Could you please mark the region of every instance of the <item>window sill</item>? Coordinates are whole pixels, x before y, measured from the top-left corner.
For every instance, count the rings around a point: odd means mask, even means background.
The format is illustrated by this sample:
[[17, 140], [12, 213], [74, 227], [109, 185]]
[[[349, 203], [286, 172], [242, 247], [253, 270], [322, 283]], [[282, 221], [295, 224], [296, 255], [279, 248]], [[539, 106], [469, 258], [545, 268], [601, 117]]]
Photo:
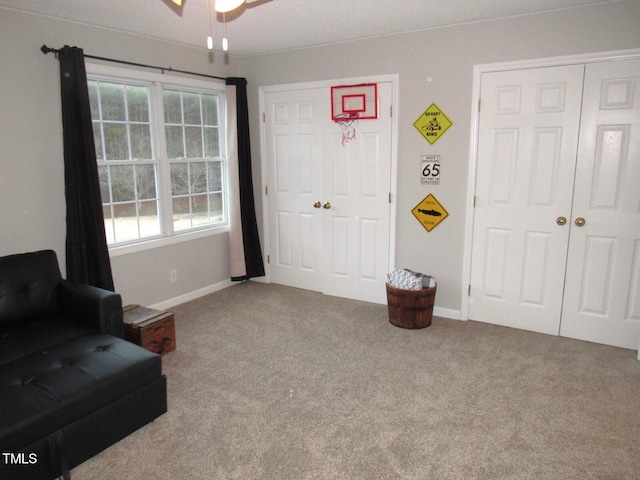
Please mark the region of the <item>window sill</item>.
[[115, 257], [153, 249], [176, 244], [229, 232], [229, 225], [224, 225], [190, 232], [180, 233], [169, 236], [151, 239], [130, 244], [109, 247], [109, 257]]

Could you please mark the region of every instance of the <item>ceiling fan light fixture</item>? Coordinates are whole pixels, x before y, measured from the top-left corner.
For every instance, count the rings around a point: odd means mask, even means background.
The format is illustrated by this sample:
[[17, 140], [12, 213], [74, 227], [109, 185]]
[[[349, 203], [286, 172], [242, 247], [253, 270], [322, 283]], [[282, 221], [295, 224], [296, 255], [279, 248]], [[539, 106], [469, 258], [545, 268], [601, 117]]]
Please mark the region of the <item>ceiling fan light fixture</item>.
[[243, 4], [245, 0], [215, 0], [214, 8], [217, 12], [224, 13], [233, 10]]
[[182, 6], [182, 0], [172, 0], [174, 4], [176, 4], [178, 6]]
[[211, 28], [211, 5], [210, 0], [206, 0], [207, 4], [207, 19], [208, 27], [207, 48], [210, 50], [214, 49], [213, 48], [213, 40]]

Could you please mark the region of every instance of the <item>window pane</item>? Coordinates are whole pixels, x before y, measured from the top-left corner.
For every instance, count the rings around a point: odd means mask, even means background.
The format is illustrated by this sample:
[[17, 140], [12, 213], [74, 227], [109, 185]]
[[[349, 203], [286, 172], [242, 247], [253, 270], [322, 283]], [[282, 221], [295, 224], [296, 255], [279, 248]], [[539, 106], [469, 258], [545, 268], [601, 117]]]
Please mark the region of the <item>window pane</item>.
[[218, 126], [218, 101], [217, 96], [211, 95], [206, 95], [202, 94], [202, 101], [203, 117], [202, 121], [203, 125], [214, 126]]
[[104, 123], [104, 136], [106, 160], [129, 160], [128, 140], [126, 124]]
[[135, 189], [134, 166], [110, 166], [112, 195], [113, 202], [123, 202], [135, 200]]
[[186, 145], [186, 158], [203, 158], [202, 139], [202, 132], [201, 127], [185, 127]]
[[98, 87], [97, 82], [93, 81], [87, 81], [88, 86], [90, 103], [91, 114], [92, 120], [100, 120], [99, 110]]
[[102, 116], [103, 120], [122, 121], [126, 120], [124, 85], [109, 83], [100, 82], [100, 89], [102, 109]]
[[184, 163], [171, 163], [171, 176], [172, 194], [173, 196], [182, 195], [188, 195], [189, 191], [189, 185], [188, 164]]
[[130, 131], [131, 153], [133, 159], [153, 159], [152, 151], [150, 125], [148, 124], [130, 124]]
[[158, 235], [161, 233], [158, 211], [158, 206], [157, 201], [148, 201], [138, 203], [139, 214], [140, 237], [146, 237]]
[[205, 157], [220, 157], [220, 150], [218, 134], [218, 128], [208, 128], [203, 128], [204, 134], [204, 139]]
[[209, 171], [209, 192], [222, 191], [222, 167], [220, 162], [207, 162]]
[[211, 220], [212, 223], [216, 222], [220, 222], [224, 220], [224, 206], [222, 193], [215, 193], [209, 195], [209, 200]]
[[201, 125], [202, 121], [201, 119], [200, 102], [200, 95], [193, 93], [183, 92], [184, 121], [185, 124], [196, 125]]
[[127, 88], [127, 100], [129, 111], [129, 121], [134, 122], [149, 122], [149, 109], [148, 88], [141, 86], [129, 86]]
[[180, 92], [171, 90], [163, 90], [163, 99], [164, 109], [165, 123], [176, 124], [182, 124], [181, 96]]
[[104, 160], [103, 144], [102, 141], [101, 124], [98, 122], [93, 122], [92, 126], [93, 130], [94, 140], [97, 160], [101, 161]]
[[156, 189], [156, 178], [155, 165], [137, 165], [136, 169], [137, 195], [137, 199], [153, 199], [157, 198]]
[[109, 176], [108, 167], [101, 166], [98, 169], [100, 189], [101, 195], [102, 203], [110, 203], [110, 195], [109, 180]]
[[191, 190], [190, 190], [192, 194], [203, 193], [207, 193], [207, 179], [206, 162], [191, 162], [189, 170], [190, 170], [190, 180]]
[[209, 223], [208, 200], [207, 195], [195, 195], [191, 197], [192, 225], [194, 227], [198, 227], [208, 225]]
[[110, 205], [104, 205], [103, 208], [103, 214], [105, 226], [105, 232], [108, 245], [109, 244], [114, 243], [115, 239], [114, 235], [112, 214]]
[[139, 238], [139, 232], [138, 227], [136, 207], [135, 203], [122, 204], [114, 205], [114, 218], [115, 242], [121, 242], [135, 240]]
[[190, 213], [190, 202], [189, 197], [179, 197], [177, 198], [173, 198], [172, 204], [173, 210], [174, 231], [181, 231], [186, 230], [191, 228]]
[[166, 134], [167, 154], [167, 158], [181, 158], [185, 157], [184, 150], [183, 130], [181, 126], [167, 126], [165, 130]]

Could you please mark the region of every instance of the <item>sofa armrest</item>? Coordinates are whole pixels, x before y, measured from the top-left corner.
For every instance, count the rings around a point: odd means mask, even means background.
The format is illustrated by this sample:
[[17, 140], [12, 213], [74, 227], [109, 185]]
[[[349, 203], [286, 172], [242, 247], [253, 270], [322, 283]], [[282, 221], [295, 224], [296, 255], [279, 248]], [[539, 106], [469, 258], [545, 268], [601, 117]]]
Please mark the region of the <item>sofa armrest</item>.
[[122, 338], [124, 337], [124, 328], [121, 296], [111, 291], [88, 285], [62, 280], [58, 291], [61, 311], [71, 319], [88, 325], [106, 333]]

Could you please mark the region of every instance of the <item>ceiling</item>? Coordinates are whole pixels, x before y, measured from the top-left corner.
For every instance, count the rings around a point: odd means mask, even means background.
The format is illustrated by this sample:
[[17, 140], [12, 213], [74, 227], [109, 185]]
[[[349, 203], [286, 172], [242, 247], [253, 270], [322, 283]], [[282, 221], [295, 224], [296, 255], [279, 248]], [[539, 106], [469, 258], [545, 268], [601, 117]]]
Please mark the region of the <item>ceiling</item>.
[[[525, 15], [589, 5], [609, 3], [616, 0], [261, 0], [226, 15], [230, 55], [248, 55], [302, 48], [452, 25]], [[7, 8], [119, 31], [129, 32], [148, 37], [206, 49], [206, 38], [208, 33], [206, 0], [184, 0], [181, 9], [168, 0], [0, 0], [0, 8]], [[223, 33], [222, 16], [212, 9], [212, 31], [216, 50], [220, 50]]]

